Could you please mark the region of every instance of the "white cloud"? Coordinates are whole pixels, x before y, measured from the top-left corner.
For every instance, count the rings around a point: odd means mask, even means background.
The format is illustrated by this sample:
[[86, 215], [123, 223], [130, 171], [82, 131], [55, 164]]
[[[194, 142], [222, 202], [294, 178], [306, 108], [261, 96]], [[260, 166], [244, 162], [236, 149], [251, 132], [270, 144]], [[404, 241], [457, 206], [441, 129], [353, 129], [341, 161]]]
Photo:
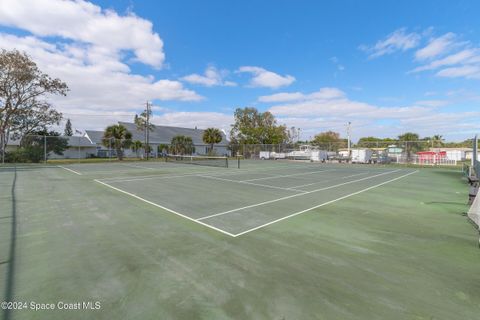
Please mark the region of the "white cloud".
[[472, 79], [480, 79], [480, 66], [478, 65], [467, 65], [463, 66], [453, 67], [443, 69], [436, 73], [437, 76], [444, 77], [453, 78], [462, 77]]
[[423, 60], [432, 58], [442, 54], [452, 49], [452, 47], [455, 43], [456, 34], [449, 32], [437, 38], [431, 39], [429, 43], [424, 47], [415, 52], [415, 58], [418, 60]]
[[102, 51], [101, 56], [109, 55], [114, 56], [118, 55], [120, 51], [127, 50], [133, 52], [137, 61], [156, 67], [161, 67], [165, 59], [165, 55], [163, 51], [163, 42], [158, 34], [153, 31], [153, 27], [150, 21], [140, 18], [131, 13], [125, 16], [120, 16], [112, 10], [103, 10], [98, 6], [86, 1], [38, 0], [1, 0], [0, 5], [0, 24], [26, 30], [39, 37], [56, 36], [90, 46]]
[[262, 96], [257, 99], [261, 102], [279, 102], [298, 101], [302, 100], [323, 99], [328, 99], [339, 98], [344, 97], [345, 93], [337, 88], [325, 87], [317, 91], [310, 94], [304, 94], [299, 92], [287, 93], [279, 93], [271, 95], [266, 96]]
[[384, 39], [379, 41], [373, 46], [361, 45], [360, 49], [368, 53], [370, 58], [376, 58], [384, 55], [393, 53], [397, 51], [405, 51], [413, 48], [418, 46], [421, 36], [417, 33], [413, 32], [411, 33], [407, 33], [405, 28], [400, 28], [389, 35]]
[[445, 66], [454, 65], [464, 63], [469, 63], [474, 58], [480, 56], [480, 53], [478, 49], [466, 49], [450, 55], [449, 55], [444, 58], [433, 61], [425, 65], [415, 68], [410, 72], [417, 72], [436, 69]]
[[414, 73], [418, 72], [436, 70], [435, 75], [439, 77], [454, 78], [480, 79], [480, 47], [472, 47], [470, 43], [466, 42], [453, 44], [450, 46], [453, 48], [458, 48], [465, 47], [458, 51], [446, 56], [442, 58], [439, 58], [428, 63], [417, 67], [410, 71], [409, 73]]
[[[132, 73], [128, 64], [122, 60], [122, 53], [118, 50], [129, 46], [114, 45], [111, 41], [104, 44], [97, 40], [87, 43], [82, 40], [88, 35], [79, 35], [77, 40], [72, 38], [68, 41], [56, 39], [54, 44], [49, 36], [44, 39], [34, 35], [18, 36], [0, 32], [0, 47], [8, 50], [17, 49], [30, 55], [42, 71], [53, 77], [57, 77], [66, 82], [70, 89], [67, 97], [55, 96], [51, 98], [56, 108], [64, 113], [79, 110], [89, 112], [112, 112], [141, 109], [146, 100], [160, 100], [197, 101], [203, 99], [197, 93], [184, 87], [181, 82], [164, 79], [157, 80], [153, 76], [136, 74]], [[67, 17], [73, 15], [71, 25], [66, 21], [52, 13], [45, 16], [65, 23], [57, 25], [57, 29], [65, 29], [68, 34], [74, 26], [80, 23], [78, 19], [82, 18], [86, 27], [76, 31], [77, 33], [88, 32], [88, 26], [93, 15], [108, 25], [109, 18], [120, 24], [125, 23], [122, 19], [112, 12], [102, 13], [100, 8], [85, 2], [65, 2], [52, 1], [44, 4], [51, 9], [65, 8]], [[51, 35], [52, 21], [47, 19], [38, 17], [43, 11], [37, 6], [37, 2], [32, 3], [32, 11], [26, 10], [33, 17], [23, 25], [18, 21], [28, 13], [18, 11], [21, 6], [16, 1], [10, 6], [5, 7], [5, 2], [0, 2], [0, 24], [20, 25], [27, 29], [39, 26], [33, 33]], [[134, 34], [148, 42], [159, 36], [147, 32]], [[129, 16], [127, 25], [137, 30], [136, 24], [139, 18]], [[102, 29], [100, 22], [95, 33], [99, 37], [110, 29]], [[127, 33], [124, 40], [126, 44], [132, 35]], [[136, 53], [140, 47], [131, 46]], [[144, 55], [138, 55], [137, 59], [143, 59]], [[72, 14], [80, 9], [77, 16]], [[158, 58], [153, 65], [158, 65]], [[133, 43], [139, 43], [137, 38]], [[148, 46], [143, 49], [148, 51]]]
[[274, 89], [292, 84], [295, 80], [294, 76], [288, 75], [283, 76], [260, 67], [252, 66], [243, 66], [238, 69], [237, 73], [249, 73], [253, 75], [250, 81], [250, 86], [255, 87], [266, 87]]
[[263, 96], [258, 97], [258, 101], [263, 102], [281, 102], [296, 101], [304, 99], [305, 95], [302, 93], [298, 92], [295, 92], [291, 93], [279, 93], [271, 95]]
[[[176, 126], [180, 127], [204, 129], [210, 127], [214, 127], [222, 129], [229, 133], [230, 126], [233, 122], [233, 115], [217, 112], [184, 112], [161, 109], [162, 114], [154, 113], [151, 119], [152, 123], [159, 125]], [[108, 125], [119, 121], [132, 122], [136, 112], [123, 111], [125, 112], [93, 113], [83, 109], [71, 109], [64, 115], [65, 119], [71, 119], [73, 127], [80, 130], [102, 130]], [[57, 129], [61, 131], [63, 130], [64, 123]]]
[[[322, 88], [315, 92], [306, 94], [301, 92], [287, 93], [280, 93], [273, 95], [260, 97], [258, 101], [278, 103], [268, 108], [277, 118], [279, 123], [284, 123], [289, 127], [293, 125], [302, 129], [302, 138], [308, 138], [321, 131], [332, 130], [345, 134], [345, 124], [349, 121], [353, 122], [354, 139], [364, 136], [394, 137], [403, 132], [410, 131], [418, 132], [422, 135], [430, 135], [438, 133], [447, 135], [455, 131], [457, 134], [471, 129], [471, 124], [480, 119], [480, 112], [474, 114], [466, 112], [447, 112], [440, 109], [451, 102], [444, 100], [420, 100], [411, 105], [390, 107], [384, 107], [349, 99], [345, 93], [337, 88]], [[447, 126], [448, 119], [455, 119]], [[424, 119], [423, 123], [417, 119]]]
[[182, 77], [181, 80], [194, 84], [202, 85], [207, 87], [218, 86], [236, 86], [235, 82], [223, 80], [228, 74], [228, 70], [219, 70], [213, 66], [209, 66], [205, 71], [204, 75], [192, 74]]
[[169, 112], [163, 114], [159, 116], [154, 116], [152, 122], [161, 125], [177, 126], [182, 127], [192, 128], [196, 127], [200, 129], [204, 129], [210, 127], [214, 127], [222, 129], [229, 133], [230, 129], [230, 126], [233, 122], [233, 115], [216, 112]]
[[432, 107], [441, 107], [445, 106], [449, 104], [449, 102], [445, 100], [421, 100], [415, 102], [415, 105], [419, 106]]

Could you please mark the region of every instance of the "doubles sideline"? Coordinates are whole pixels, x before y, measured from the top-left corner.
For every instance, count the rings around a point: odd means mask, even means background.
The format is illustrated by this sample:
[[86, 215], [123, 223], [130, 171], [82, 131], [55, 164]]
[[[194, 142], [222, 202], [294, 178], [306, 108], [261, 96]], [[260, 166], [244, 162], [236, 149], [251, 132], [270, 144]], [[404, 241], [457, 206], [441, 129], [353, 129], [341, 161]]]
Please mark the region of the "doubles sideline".
[[378, 184], [344, 196], [331, 200], [304, 210], [299, 211], [278, 219], [269, 222], [250, 229], [244, 231], [236, 234], [233, 237], [237, 237], [248, 233], [265, 227], [284, 220], [304, 213], [315, 209], [324, 206], [328, 205], [347, 198], [351, 197], [370, 190], [392, 182], [401, 179], [418, 172], [418, 170], [411, 172], [406, 174], [389, 180]]
[[384, 175], [394, 173], [400, 171], [401, 169], [390, 171], [363, 178], [345, 182], [343, 183], [337, 184], [330, 186], [317, 189], [283, 197], [246, 206], [214, 214], [196, 219], [199, 220], [203, 220], [235, 212], [268, 204], [296, 197], [321, 191], [327, 190], [341, 186], [354, 183]]
[[[234, 234], [201, 221], [203, 219], [207, 219], [207, 217], [203, 217], [198, 219], [195, 219], [183, 214], [138, 196], [134, 194], [115, 187], [96, 179], [94, 181], [107, 187], [135, 198], [149, 204], [167, 211], [176, 215], [194, 222], [211, 229], [232, 237], [237, 237], [265, 227], [284, 220], [323, 206], [345, 199], [381, 186], [406, 177], [419, 172], [416, 170], [380, 183], [346, 195], [300, 211], [290, 214], [286, 216], [238, 233]], [[344, 183], [299, 194], [270, 201], [265, 202], [261, 204], [253, 205], [255, 206], [273, 202], [302, 195], [332, 188], [339, 186], [364, 180], [378, 176], [392, 173], [400, 171], [401, 169], [392, 171]], [[237, 211], [243, 209], [236, 209], [234, 210], [230, 210], [229, 212]], [[217, 216], [219, 215], [217, 214], [208, 217]]]

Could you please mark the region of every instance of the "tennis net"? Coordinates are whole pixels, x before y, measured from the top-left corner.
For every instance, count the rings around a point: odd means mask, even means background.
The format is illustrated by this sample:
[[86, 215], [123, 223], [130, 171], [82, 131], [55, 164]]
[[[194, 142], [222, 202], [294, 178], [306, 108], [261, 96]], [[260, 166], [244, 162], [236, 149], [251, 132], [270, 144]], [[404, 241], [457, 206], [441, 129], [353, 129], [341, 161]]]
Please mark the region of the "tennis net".
[[228, 162], [228, 157], [206, 156], [180, 155], [169, 155], [171, 154], [165, 156], [166, 162], [184, 164], [199, 165], [204, 166], [223, 167], [228, 168], [229, 163]]

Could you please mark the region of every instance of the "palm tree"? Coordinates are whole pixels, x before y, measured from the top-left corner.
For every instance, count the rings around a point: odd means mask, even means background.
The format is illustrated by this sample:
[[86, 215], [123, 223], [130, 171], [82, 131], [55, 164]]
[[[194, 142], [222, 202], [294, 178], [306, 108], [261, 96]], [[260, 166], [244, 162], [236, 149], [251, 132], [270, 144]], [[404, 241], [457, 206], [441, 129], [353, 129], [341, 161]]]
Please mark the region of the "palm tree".
[[407, 161], [410, 161], [412, 152], [415, 152], [419, 150], [419, 135], [415, 133], [409, 132], [403, 134], [398, 136], [399, 140], [403, 141], [405, 144], [406, 153], [407, 157]]
[[132, 143], [132, 134], [122, 125], [111, 125], [106, 128], [104, 132], [103, 140], [102, 141], [103, 145], [109, 147], [113, 147], [116, 151], [117, 156], [119, 160], [123, 160], [123, 149], [129, 148]]
[[214, 151], [213, 147], [215, 143], [220, 143], [222, 140], [222, 135], [220, 130], [216, 128], [207, 128], [204, 132], [202, 138], [203, 142], [210, 145], [209, 153], [213, 155]]
[[137, 157], [139, 157], [139, 153], [138, 155], [139, 150], [143, 147], [143, 143], [139, 140], [135, 140], [135, 142], [134, 140], [131, 146], [131, 149], [135, 152]]
[[178, 136], [173, 137], [171, 141], [171, 148], [174, 154], [183, 155], [188, 154], [192, 154], [195, 150], [192, 139], [193, 138], [181, 135], [176, 135]]
[[434, 142], [435, 143], [435, 147], [441, 147], [443, 144], [443, 140], [444, 140], [442, 135], [437, 134], [432, 137], [432, 139]]

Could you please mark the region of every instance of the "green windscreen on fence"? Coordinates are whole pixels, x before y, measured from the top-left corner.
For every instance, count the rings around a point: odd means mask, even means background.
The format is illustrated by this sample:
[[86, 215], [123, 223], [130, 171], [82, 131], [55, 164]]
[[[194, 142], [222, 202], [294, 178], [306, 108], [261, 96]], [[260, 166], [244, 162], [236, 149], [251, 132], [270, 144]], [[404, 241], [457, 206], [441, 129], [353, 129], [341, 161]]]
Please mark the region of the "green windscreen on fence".
[[472, 165], [476, 174], [477, 178], [480, 178], [480, 162], [478, 158], [478, 139], [477, 135], [476, 135], [473, 140], [473, 146], [472, 161]]

